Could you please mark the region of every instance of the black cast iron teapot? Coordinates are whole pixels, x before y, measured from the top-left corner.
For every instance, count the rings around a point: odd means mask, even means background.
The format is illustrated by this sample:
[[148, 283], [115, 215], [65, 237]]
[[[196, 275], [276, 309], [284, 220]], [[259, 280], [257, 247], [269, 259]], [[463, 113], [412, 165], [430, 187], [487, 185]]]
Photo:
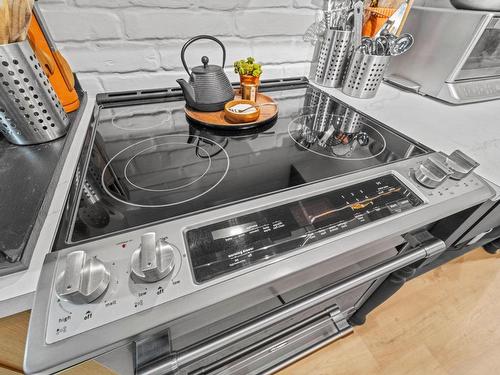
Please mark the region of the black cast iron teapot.
[[[211, 112], [223, 110], [225, 104], [234, 98], [234, 91], [228, 78], [223, 70], [226, 58], [226, 51], [224, 46], [221, 41], [212, 36], [204, 35], [199, 35], [191, 39], [184, 44], [181, 53], [181, 59], [184, 67], [190, 77], [188, 83], [183, 79], [178, 79], [177, 81], [181, 87], [188, 106], [196, 110], [207, 112]], [[209, 60], [207, 56], [203, 56], [201, 60], [203, 65], [194, 67], [190, 72], [185, 60], [185, 52], [188, 46], [194, 42], [203, 39], [213, 40], [219, 44], [223, 52], [223, 59], [222, 66], [213, 65], [209, 65]]]

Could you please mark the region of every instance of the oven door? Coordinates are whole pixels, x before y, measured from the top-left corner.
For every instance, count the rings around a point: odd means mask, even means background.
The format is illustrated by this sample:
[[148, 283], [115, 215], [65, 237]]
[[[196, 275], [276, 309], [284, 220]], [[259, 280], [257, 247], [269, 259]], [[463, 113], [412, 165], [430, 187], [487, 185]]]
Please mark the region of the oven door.
[[[382, 250], [374, 248], [370, 255], [300, 287], [289, 290], [285, 285], [297, 282], [285, 279], [268, 287], [277, 295], [273, 300], [266, 301], [207, 325], [207, 320], [215, 315], [207, 311], [192, 315], [156, 334], [121, 347], [98, 357], [98, 361], [121, 374], [250, 374], [272, 373], [307, 355], [317, 349], [349, 334], [353, 330], [347, 318], [373, 293], [389, 274], [444, 251], [445, 245], [443, 241], [434, 238], [427, 234], [405, 236], [405, 241], [394, 242], [394, 246]], [[213, 311], [225, 315], [222, 311], [238, 305], [238, 301], [227, 301], [224, 305], [214, 306]], [[196, 327], [201, 319], [206, 325], [190, 330], [186, 323]], [[425, 239], [419, 243], [415, 243], [415, 238]], [[326, 266], [334, 268], [336, 264], [332, 263]], [[305, 275], [295, 275], [299, 279]]]

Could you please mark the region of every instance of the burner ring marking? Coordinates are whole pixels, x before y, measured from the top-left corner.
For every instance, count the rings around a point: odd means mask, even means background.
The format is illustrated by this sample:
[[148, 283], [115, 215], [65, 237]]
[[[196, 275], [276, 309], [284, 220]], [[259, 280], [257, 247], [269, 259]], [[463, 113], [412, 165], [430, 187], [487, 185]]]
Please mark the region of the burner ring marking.
[[106, 186], [104, 179], [104, 174], [113, 161], [120, 155], [129, 149], [145, 142], [151, 141], [160, 138], [169, 137], [167, 138], [178, 137], [187, 137], [184, 135], [164, 135], [160, 136], [154, 137], [140, 141], [128, 146], [113, 156], [106, 164], [101, 175], [101, 180], [103, 188], [108, 195], [119, 202], [136, 207], [149, 208], [160, 208], [178, 205], [179, 204], [185, 203], [198, 198], [208, 193], [220, 184], [227, 175], [230, 165], [230, 160], [227, 151], [218, 143], [210, 139], [200, 136], [189, 136], [189, 137], [198, 139], [207, 142], [207, 143], [217, 145], [222, 151], [225, 156], [227, 163], [224, 173], [216, 183], [205, 191], [193, 197], [178, 202], [172, 203], [152, 205], [132, 203], [119, 198], [113, 195]]
[[210, 155], [205, 149], [196, 145], [193, 145], [194, 147], [203, 151], [208, 158], [208, 165], [206, 170], [198, 177], [192, 181], [186, 184], [176, 187], [172, 188], [160, 189], [156, 189], [146, 188], [138, 185], [132, 182], [128, 176], [128, 172], [127, 171], [130, 164], [135, 158], [153, 148], [165, 145], [185, 145], [185, 143], [179, 142], [166, 142], [160, 144], [154, 145], [142, 150], [133, 156], [129, 160], [126, 164], [124, 168], [124, 176], [127, 181], [133, 186], [139, 189], [147, 191], [156, 192], [161, 192], [174, 191], [186, 187], [195, 183], [205, 176], [211, 168], [212, 162]]

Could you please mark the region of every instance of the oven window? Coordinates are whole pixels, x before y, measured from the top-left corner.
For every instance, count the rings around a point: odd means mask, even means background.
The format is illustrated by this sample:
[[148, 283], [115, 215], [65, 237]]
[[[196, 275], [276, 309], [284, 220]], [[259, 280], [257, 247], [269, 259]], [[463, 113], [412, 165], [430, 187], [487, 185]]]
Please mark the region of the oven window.
[[457, 77], [458, 80], [478, 78], [483, 78], [496, 76], [500, 76], [500, 29], [486, 29], [459, 73]]

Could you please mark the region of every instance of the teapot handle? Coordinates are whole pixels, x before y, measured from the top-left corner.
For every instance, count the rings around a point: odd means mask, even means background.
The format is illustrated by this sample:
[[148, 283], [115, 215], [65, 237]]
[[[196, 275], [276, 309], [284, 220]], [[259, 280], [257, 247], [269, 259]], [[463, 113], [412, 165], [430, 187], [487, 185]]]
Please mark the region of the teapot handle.
[[192, 38], [186, 42], [182, 48], [181, 53], [181, 59], [183, 66], [187, 73], [191, 76], [191, 74], [185, 60], [185, 51], [189, 45], [190, 45], [194, 42], [201, 39], [206, 39], [214, 41], [219, 44], [222, 49], [223, 53], [223, 57], [222, 68], [224, 68], [226, 59], [226, 51], [224, 46], [222, 42], [218, 39], [212, 36], [208, 35], [199, 35]]

